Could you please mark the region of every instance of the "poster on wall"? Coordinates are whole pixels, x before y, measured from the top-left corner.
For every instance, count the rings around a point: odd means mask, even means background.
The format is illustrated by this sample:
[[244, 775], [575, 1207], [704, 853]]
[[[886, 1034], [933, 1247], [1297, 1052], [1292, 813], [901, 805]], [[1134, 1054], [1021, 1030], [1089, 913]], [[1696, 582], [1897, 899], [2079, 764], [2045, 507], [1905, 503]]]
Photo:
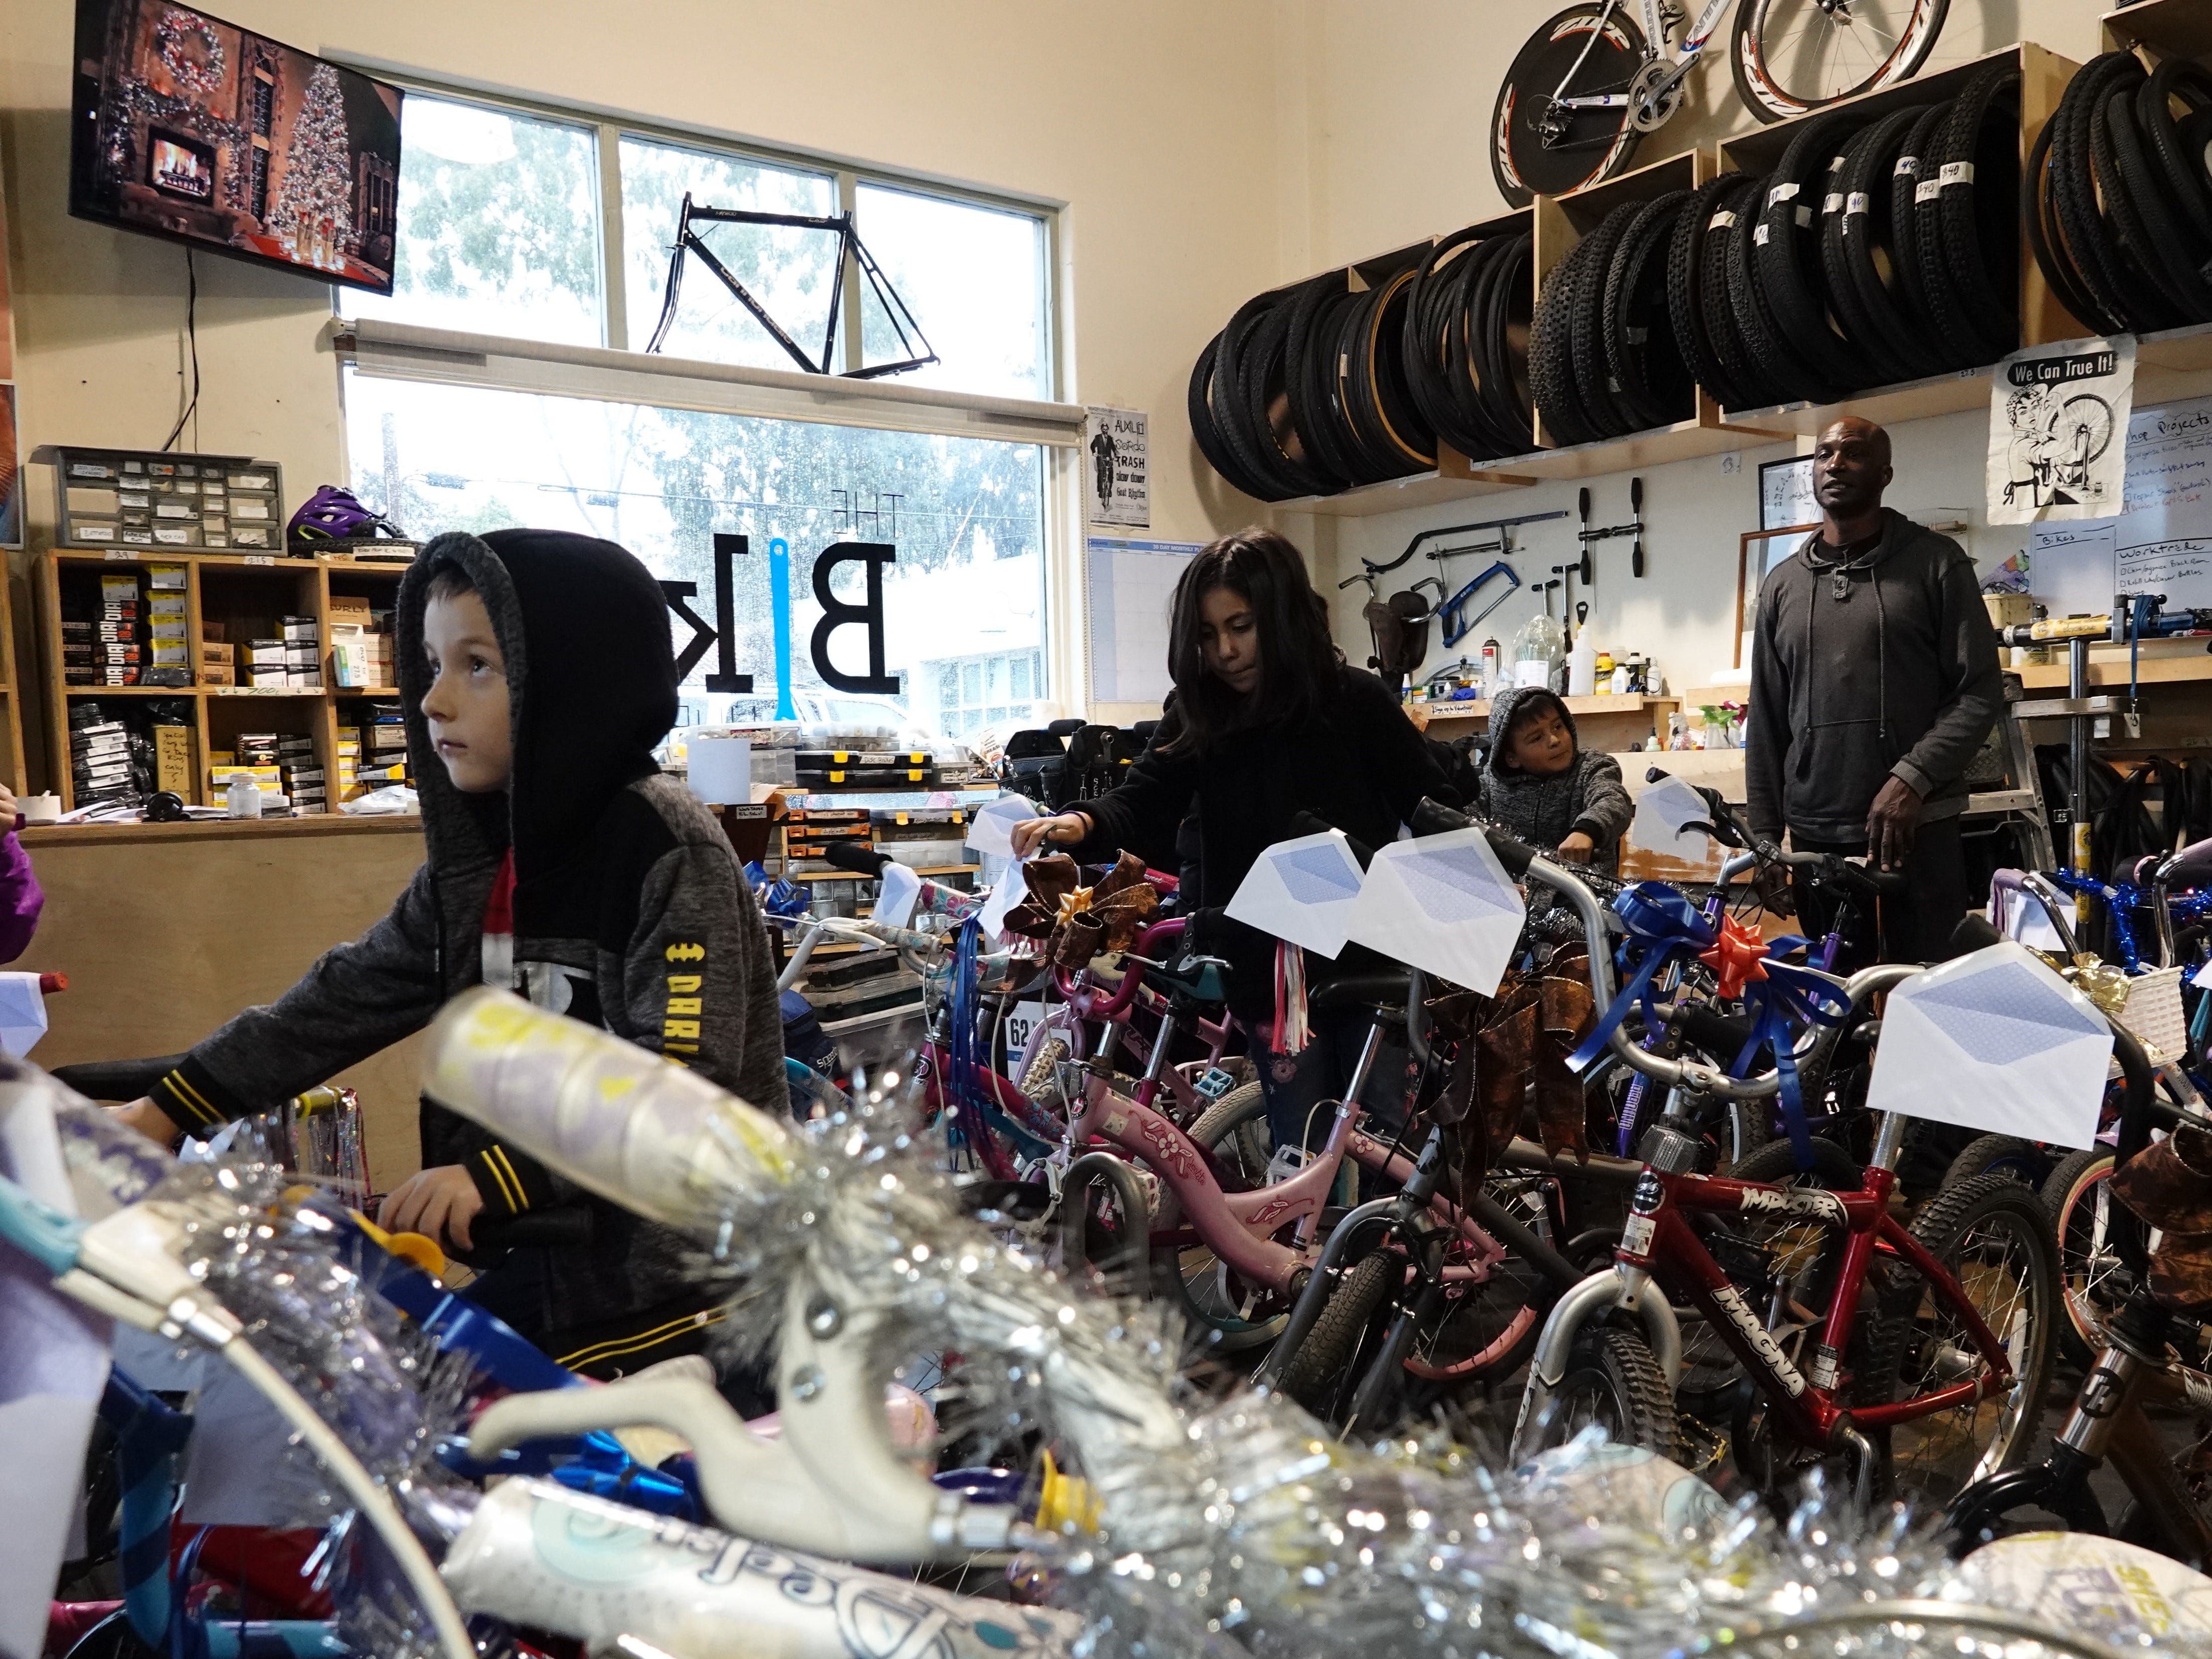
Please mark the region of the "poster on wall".
[[1814, 458], [1808, 455], [1761, 464], [1759, 471], [1761, 531], [1769, 532], [1820, 522], [1822, 515], [1814, 495]]
[[2161, 592], [2172, 608], [2212, 606], [2212, 398], [2198, 398], [2132, 411], [2124, 440], [2124, 477], [2118, 515], [2036, 527], [2031, 536], [2030, 568], [2034, 593], [2055, 615], [2099, 614], [2109, 611], [2115, 592]]
[[24, 546], [23, 476], [18, 442], [17, 386], [12, 382], [0, 381], [0, 548], [15, 550]]
[[1150, 526], [1147, 416], [1143, 411], [1094, 406], [1087, 407], [1085, 447], [1091, 461], [1086, 479], [1089, 522], [1145, 529]]
[[2020, 524], [2109, 517], [2122, 508], [2136, 345], [2131, 335], [2027, 348], [1998, 363], [1993, 382], [1986, 483], [1990, 523]]

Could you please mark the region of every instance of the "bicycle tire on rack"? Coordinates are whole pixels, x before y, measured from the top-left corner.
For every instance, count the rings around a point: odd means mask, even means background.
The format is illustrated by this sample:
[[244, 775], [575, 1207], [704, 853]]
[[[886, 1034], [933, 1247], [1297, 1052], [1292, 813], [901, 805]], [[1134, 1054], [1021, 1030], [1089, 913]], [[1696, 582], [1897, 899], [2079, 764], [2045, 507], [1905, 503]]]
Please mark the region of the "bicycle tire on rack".
[[1614, 257], [1629, 228], [1644, 210], [1632, 202], [1613, 209], [1577, 248], [1583, 255], [1577, 264], [1571, 289], [1561, 295], [1567, 307], [1569, 355], [1580, 404], [1596, 438], [1618, 437], [1637, 428], [1636, 418], [1624, 405], [1620, 389], [1611, 378], [1606, 336], [1609, 320], [1604, 302]]
[[1609, 380], [1635, 430], [1667, 425], [1695, 415], [1695, 384], [1679, 339], [1668, 326], [1671, 249], [1677, 224], [1696, 199], [1697, 191], [1684, 189], [1668, 192], [1644, 206], [1629, 224], [1610, 264], [1603, 291], [1602, 340]]
[[2178, 56], [2166, 58], [2154, 70], [2137, 94], [2136, 114], [2146, 143], [2159, 162], [2173, 216], [2186, 234], [2187, 257], [2200, 267], [2212, 256], [2212, 175], [2208, 175], [2204, 146], [2200, 141], [2193, 150], [2183, 136], [2184, 122], [2174, 118], [2171, 106], [2177, 99], [2186, 106], [2194, 119], [2212, 115], [2212, 71], [2190, 59]]
[[1741, 176], [1731, 172], [1698, 187], [1675, 216], [1667, 252], [1667, 316], [1678, 348], [1693, 380], [1724, 406], [1745, 406], [1740, 391], [1712, 343], [1700, 303], [1698, 278], [1707, 228], [1720, 197], [1731, 188]]
[[1941, 372], [1941, 351], [1925, 335], [1922, 319], [1908, 313], [1902, 293], [1891, 285], [1897, 258], [1891, 222], [1892, 193], [1887, 187], [1901, 144], [1924, 111], [1913, 107], [1896, 111], [1862, 131], [1848, 146], [1846, 167], [1838, 181], [1844, 198], [1841, 211], [1823, 226], [1822, 254], [1830, 302], [1838, 310], [1849, 338], [1881, 365], [1889, 384], [1915, 380]]
[[1994, 362], [2014, 350], [2019, 339], [2017, 216], [2020, 194], [2016, 161], [2020, 76], [2017, 67], [2000, 63], [1976, 75], [1937, 129], [1914, 193], [1923, 285], [1939, 332], [1966, 343], [1975, 363]]
[[2125, 245], [2138, 252], [2137, 264], [2180, 314], [2191, 321], [2212, 317], [2212, 289], [2186, 252], [2191, 240], [2166, 196], [2166, 177], [2139, 125], [2140, 92], [2149, 89], [2148, 79], [2136, 97], [2118, 90], [2106, 102], [2105, 123], [2120, 186], [2107, 200]]
[[1592, 441], [1599, 435], [1582, 405], [1575, 376], [1571, 343], [1570, 297], [1576, 289], [1577, 261], [1583, 246], [1578, 243], [1544, 278], [1537, 299], [1528, 357], [1531, 392], [1547, 437], [1553, 447], [1565, 447]]
[[1698, 268], [1694, 274], [1701, 320], [1716, 357], [1725, 366], [1729, 380], [1736, 389], [1735, 408], [1760, 408], [1789, 401], [1786, 389], [1772, 381], [1752, 354], [1735, 317], [1729, 276], [1741, 258], [1738, 240], [1747, 233], [1747, 215], [1759, 183], [1756, 178], [1738, 174], [1731, 189], [1717, 194], [1700, 246]]
[[1643, 31], [1623, 7], [1583, 3], [1568, 7], [1543, 23], [1524, 43], [1501, 81], [1489, 129], [1492, 174], [1505, 199], [1515, 207], [1526, 206], [1537, 193], [1557, 198], [1614, 175], [1629, 165], [1640, 136], [1629, 123], [1626, 109], [1582, 112], [1568, 122], [1566, 143], [1557, 148], [1544, 147], [1535, 125], [1540, 100], [1547, 103], [1590, 36], [1597, 35], [1580, 81], [1569, 89], [1571, 95], [1625, 88], [1648, 55]]
[[1278, 479], [1298, 495], [1322, 495], [1342, 488], [1345, 481], [1327, 469], [1317, 467], [1291, 415], [1287, 384], [1295, 365], [1289, 359], [1288, 339], [1294, 303], [1273, 305], [1252, 332], [1240, 369], [1242, 410], [1255, 443]]
[[1890, 228], [1897, 289], [1903, 297], [1903, 309], [1919, 323], [1941, 372], [1965, 366], [1955, 343], [1942, 334], [1926, 291], [1921, 252], [1921, 229], [1915, 196], [1924, 165], [1923, 155], [1948, 111], [1938, 104], [1924, 110], [1906, 132], [1887, 182], [1890, 202]]
[[1728, 264], [1727, 273], [1731, 313], [1747, 349], [1764, 378], [1784, 391], [1779, 401], [1835, 402], [1844, 395], [1844, 388], [1831, 380], [1795, 347], [1771, 313], [1757, 271], [1758, 231], [1764, 227], [1763, 211], [1775, 179], [1771, 173], [1759, 179], [1747, 205], [1754, 216], [1748, 226], [1740, 218], [1732, 238], [1735, 257]]
[[1777, 334], [1825, 383], [1849, 390], [1867, 385], [1867, 356], [1855, 350], [1832, 329], [1820, 280], [1820, 239], [1831, 178], [1843, 157], [1839, 149], [1857, 118], [1850, 113], [1833, 112], [1806, 120], [1791, 139], [1765, 188], [1753, 237], [1753, 259], [1759, 295], [1774, 319]]
[[1481, 307], [1480, 321], [1470, 314], [1467, 325], [1479, 329], [1480, 349], [1472, 353], [1480, 370], [1480, 398], [1495, 435], [1494, 458], [1523, 454], [1534, 448], [1534, 401], [1528, 363], [1534, 319], [1533, 236], [1525, 231], [1513, 237], [1476, 298]]
[[1268, 499], [1267, 485], [1244, 469], [1216, 428], [1211, 409], [1210, 387], [1222, 336], [1217, 334], [1201, 351], [1194, 366], [1187, 396], [1187, 413], [1193, 435], [1206, 461], [1215, 472], [1243, 494], [1262, 500]]

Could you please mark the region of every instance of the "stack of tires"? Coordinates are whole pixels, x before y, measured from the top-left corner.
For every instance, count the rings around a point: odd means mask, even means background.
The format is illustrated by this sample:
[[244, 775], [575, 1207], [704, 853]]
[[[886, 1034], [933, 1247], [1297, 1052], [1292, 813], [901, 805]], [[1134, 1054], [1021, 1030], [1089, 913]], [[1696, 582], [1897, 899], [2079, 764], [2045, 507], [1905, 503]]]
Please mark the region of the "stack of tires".
[[1188, 387], [1188, 412], [1194, 436], [1210, 465], [1241, 491], [1268, 501], [1334, 493], [1434, 468], [1438, 439], [1475, 459], [1524, 453], [1533, 445], [1526, 354], [1530, 317], [1530, 246], [1528, 234], [1483, 238], [1470, 229], [1440, 240], [1423, 262], [1362, 292], [1351, 292], [1343, 270], [1249, 301], [1198, 356]]
[[2102, 332], [2148, 331], [2212, 321], [2212, 72], [2187, 58], [2169, 58], [2150, 70], [2130, 52], [2114, 52], [2093, 59], [2075, 76], [2031, 153], [2024, 196], [2025, 216], [2033, 254], [2057, 297], [2082, 323]]
[[1561, 443], [1613, 437], [1691, 414], [1686, 386], [1694, 380], [1725, 408], [1750, 409], [1796, 401], [1832, 402], [1857, 391], [1985, 363], [2009, 353], [2017, 340], [2018, 70], [2000, 63], [1982, 72], [1954, 101], [1868, 118], [1846, 110], [1802, 121], [1770, 173], [1729, 173], [1700, 188], [1615, 210], [1549, 276], [1539, 307], [1531, 368], [1547, 432]]

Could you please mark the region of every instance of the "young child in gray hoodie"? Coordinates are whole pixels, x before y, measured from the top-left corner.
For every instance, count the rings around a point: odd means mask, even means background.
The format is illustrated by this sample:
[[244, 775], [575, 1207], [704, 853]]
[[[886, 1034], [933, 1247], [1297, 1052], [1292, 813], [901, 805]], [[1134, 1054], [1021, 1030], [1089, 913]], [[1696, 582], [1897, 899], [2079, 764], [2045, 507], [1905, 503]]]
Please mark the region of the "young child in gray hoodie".
[[1620, 841], [1634, 812], [1618, 763], [1608, 755], [1581, 751], [1573, 719], [1562, 699], [1546, 688], [1527, 687], [1504, 690], [1492, 701], [1488, 724], [1492, 742], [1478, 775], [1474, 811], [1528, 844], [1555, 854], [1561, 861], [1588, 865], [1607, 874], [1617, 870]]

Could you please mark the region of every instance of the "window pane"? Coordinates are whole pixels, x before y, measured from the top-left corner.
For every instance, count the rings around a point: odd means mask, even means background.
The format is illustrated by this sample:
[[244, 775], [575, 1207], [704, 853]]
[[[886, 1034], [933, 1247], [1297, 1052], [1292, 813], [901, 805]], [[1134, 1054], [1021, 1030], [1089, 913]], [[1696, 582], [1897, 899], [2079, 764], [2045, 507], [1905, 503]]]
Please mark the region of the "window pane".
[[[620, 142], [628, 335], [631, 349], [645, 350], [660, 319], [681, 201], [689, 191], [696, 205], [819, 216], [836, 212], [835, 181], [827, 176], [775, 168], [725, 155], [625, 136]], [[834, 234], [788, 228], [720, 224], [697, 226], [702, 241], [811, 359], [821, 362], [838, 240]], [[676, 319], [659, 349], [664, 356], [793, 370], [799, 367], [696, 254], [686, 258]], [[832, 351], [831, 371], [842, 369], [842, 356]]]
[[[1047, 349], [1042, 221], [1034, 216], [863, 184], [857, 193], [857, 228], [861, 239], [942, 362], [897, 377], [902, 382], [1011, 396], [1049, 399], [1054, 392]], [[862, 301], [866, 359], [871, 364], [906, 356], [881, 302], [871, 292]]]
[[[696, 583], [698, 613], [714, 623], [714, 534], [745, 534], [749, 555], [735, 562], [732, 629], [738, 672], [753, 676], [751, 695], [707, 692], [718, 653], [708, 649], [685, 685], [706, 724], [775, 718], [779, 684], [769, 570], [772, 538], [788, 543], [792, 701], [794, 717], [813, 725], [910, 726], [958, 737], [983, 723], [983, 662], [1036, 659], [1043, 641], [1042, 455], [1039, 446], [882, 431], [383, 379], [349, 368], [345, 401], [356, 491], [416, 537], [526, 525], [588, 532], [625, 545], [661, 578]], [[884, 580], [887, 670], [901, 680], [894, 694], [855, 693], [827, 687], [811, 663], [809, 642], [822, 611], [813, 594], [812, 569], [823, 550], [849, 540], [890, 542], [898, 552]], [[849, 674], [867, 672], [866, 629], [845, 625], [829, 641], [832, 666]], [[848, 562], [833, 579], [836, 598], [861, 598], [863, 568]], [[994, 695], [989, 708], [1026, 722], [1029, 704]], [[972, 668], [980, 695], [963, 702], [953, 696]], [[679, 653], [691, 630], [671, 616]]]
[[404, 166], [398, 195], [395, 290], [389, 299], [347, 289], [343, 301], [349, 315], [386, 318], [413, 324], [568, 343], [601, 345], [604, 337], [596, 134], [591, 130], [520, 115], [502, 109], [410, 93], [402, 107]]

